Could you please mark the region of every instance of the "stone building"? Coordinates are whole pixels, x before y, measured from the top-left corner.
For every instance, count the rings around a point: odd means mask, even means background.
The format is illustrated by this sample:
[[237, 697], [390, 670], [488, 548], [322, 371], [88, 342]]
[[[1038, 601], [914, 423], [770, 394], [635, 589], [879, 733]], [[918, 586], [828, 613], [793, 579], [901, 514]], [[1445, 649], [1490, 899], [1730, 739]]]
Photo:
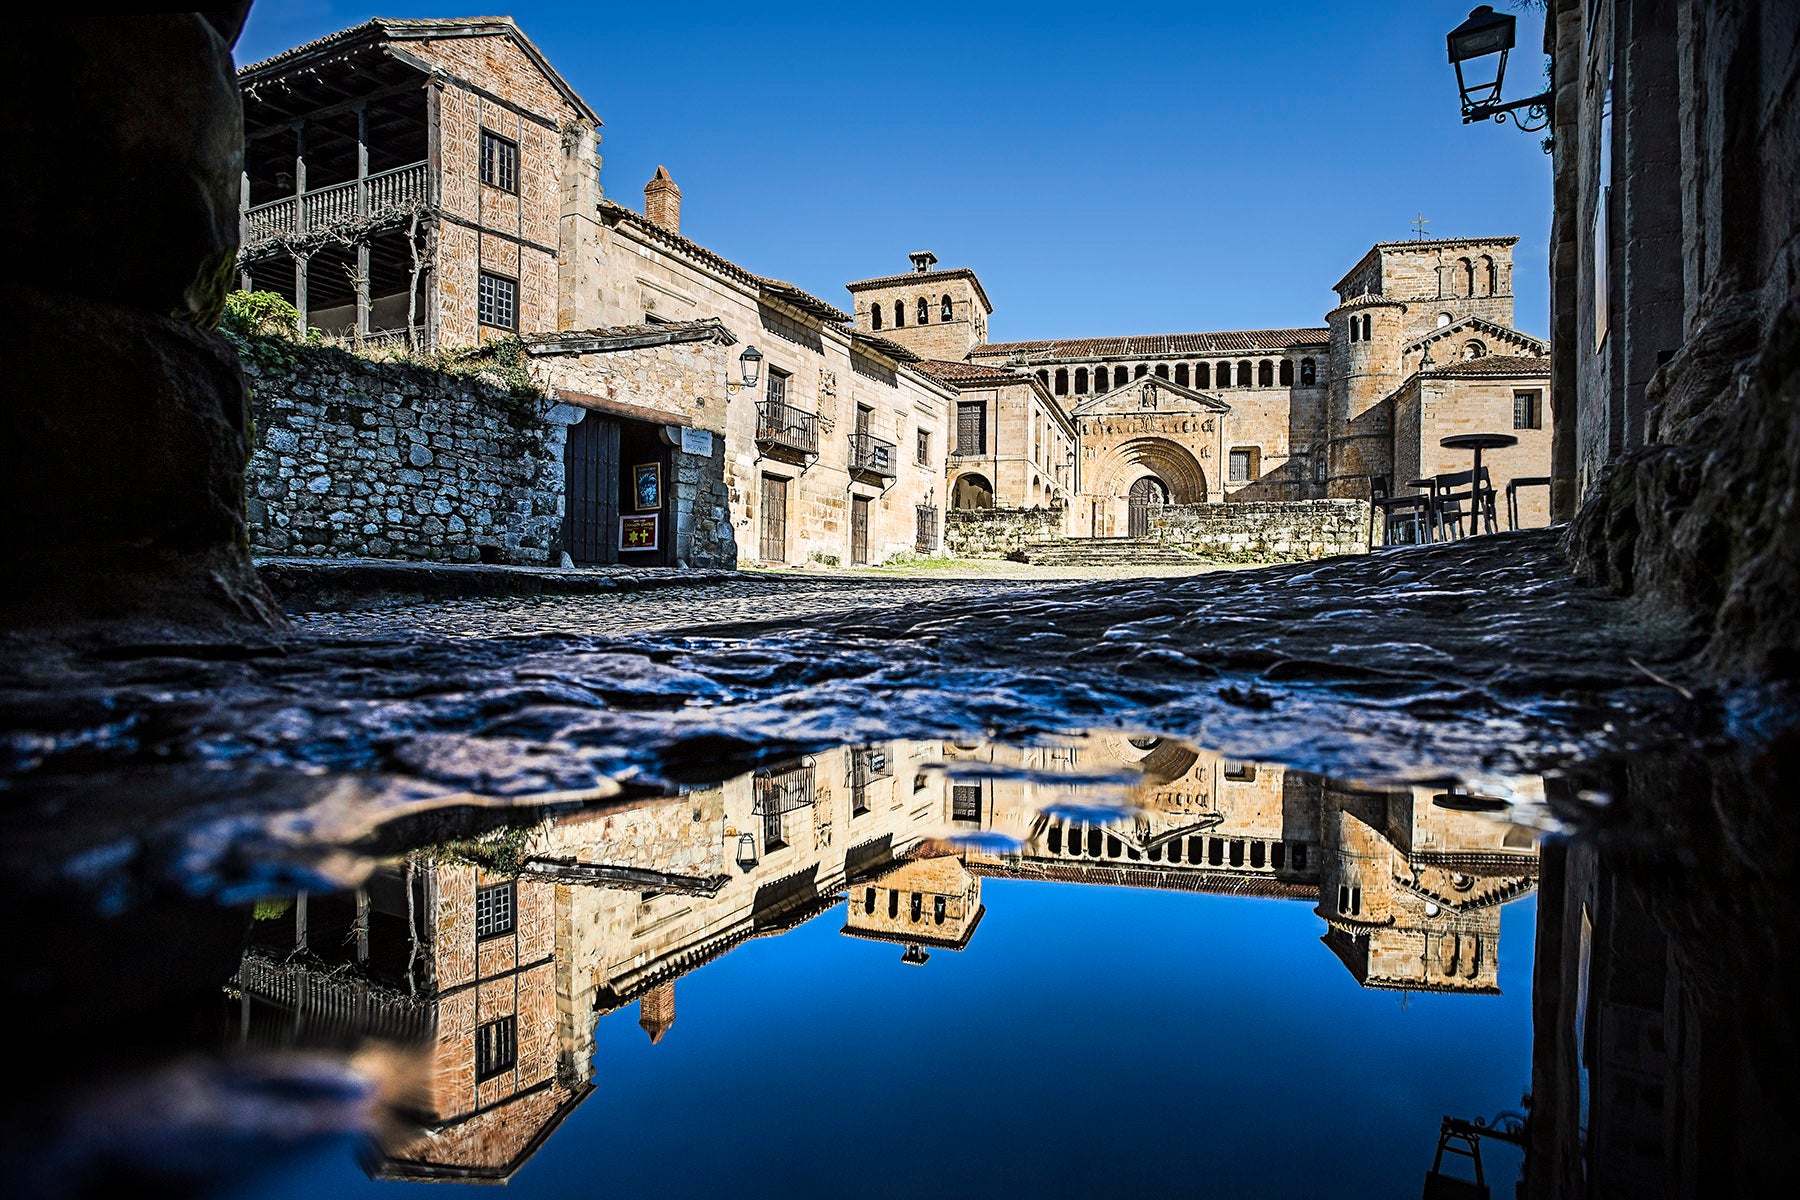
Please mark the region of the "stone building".
[[566, 248], [581, 244], [598, 196], [597, 116], [509, 17], [450, 20], [374, 19], [240, 69], [238, 77], [244, 104], [245, 144], [239, 265], [242, 287], [278, 292], [298, 307], [303, 326], [365, 346], [390, 343], [426, 349], [474, 345], [495, 334], [567, 328], [560, 309], [583, 280], [582, 265]]
[[[851, 282], [855, 326], [931, 356], [925, 368], [960, 389], [955, 439], [960, 446], [1021, 446], [1029, 469], [1007, 471], [993, 455], [952, 454], [947, 487], [956, 508], [1067, 506], [1063, 532], [1080, 536], [1148, 536], [1153, 515], [1168, 506], [1367, 497], [1373, 475], [1404, 494], [1411, 478], [1468, 469], [1467, 454], [1442, 450], [1437, 440], [1457, 431], [1517, 432], [1519, 446], [1494, 453], [1486, 462], [1496, 487], [1549, 470], [1547, 344], [1513, 329], [1512, 250], [1516, 237], [1379, 242], [1336, 286], [1342, 302], [1323, 327], [988, 343], [985, 330], [993, 308], [973, 270], [937, 270], [934, 254], [914, 252], [912, 273]], [[1077, 454], [1063, 480], [1055, 458], [1036, 459], [1040, 428], [1075, 437]], [[1518, 497], [1521, 524], [1543, 524], [1548, 518], [1547, 496], [1528, 489]], [[1035, 377], [1039, 403], [1027, 403], [1018, 377]], [[968, 401], [992, 392], [988, 415]], [[1505, 365], [1471, 363], [1491, 357], [1510, 359]], [[1012, 384], [1010, 403], [997, 390]]]
[[1034, 375], [1012, 369], [959, 361], [923, 360], [918, 367], [957, 392], [947, 433], [946, 491], [951, 509], [1012, 508], [1062, 508], [1073, 502], [1076, 476], [1075, 428], [1069, 416]]
[[742, 386], [743, 370], [734, 374], [724, 415], [724, 476], [740, 561], [849, 564], [880, 562], [899, 553], [935, 551], [941, 534], [948, 406], [956, 392], [921, 369], [915, 352], [884, 337], [847, 327], [848, 314], [791, 284], [753, 273], [680, 234], [680, 192], [661, 168], [645, 189], [645, 212], [602, 199], [591, 247], [601, 286], [582, 290], [572, 313], [577, 327], [712, 319], [763, 356], [755, 387]]

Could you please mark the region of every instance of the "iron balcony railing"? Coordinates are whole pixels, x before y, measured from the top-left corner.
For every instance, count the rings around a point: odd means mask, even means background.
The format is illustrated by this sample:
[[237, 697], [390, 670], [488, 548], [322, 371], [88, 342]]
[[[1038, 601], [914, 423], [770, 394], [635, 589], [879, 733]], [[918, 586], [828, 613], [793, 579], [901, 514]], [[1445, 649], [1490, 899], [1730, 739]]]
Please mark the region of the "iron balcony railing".
[[249, 207], [242, 216], [242, 242], [247, 246], [272, 238], [320, 229], [346, 219], [376, 215], [384, 210], [429, 200], [431, 180], [429, 162], [420, 161], [362, 178]]
[[817, 415], [780, 401], [763, 401], [758, 404], [757, 443], [764, 450], [784, 451], [799, 455], [816, 455], [818, 450]]
[[754, 813], [761, 815], [784, 813], [813, 803], [815, 773], [812, 764], [801, 764], [757, 773], [754, 778]]
[[870, 434], [859, 432], [851, 435], [851, 471], [892, 478], [896, 475], [896, 444]]

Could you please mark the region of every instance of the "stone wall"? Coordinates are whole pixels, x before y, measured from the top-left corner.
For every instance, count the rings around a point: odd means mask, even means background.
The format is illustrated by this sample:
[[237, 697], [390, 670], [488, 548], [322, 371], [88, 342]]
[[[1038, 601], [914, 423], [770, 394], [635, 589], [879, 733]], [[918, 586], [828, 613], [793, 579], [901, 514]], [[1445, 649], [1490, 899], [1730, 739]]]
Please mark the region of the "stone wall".
[[1366, 552], [1369, 510], [1365, 500], [1313, 500], [1289, 502], [1256, 502], [1166, 506], [1151, 521], [1151, 537], [1205, 559], [1256, 562], [1292, 561]]
[[946, 513], [943, 539], [944, 553], [950, 557], [969, 558], [1002, 558], [1028, 544], [1054, 541], [1064, 536], [1066, 522], [1065, 509], [1045, 509], [991, 508], [950, 510]]
[[563, 512], [562, 426], [545, 422], [549, 401], [515, 399], [504, 387], [404, 363], [375, 363], [333, 350], [284, 345], [279, 351], [244, 354], [243, 368], [251, 387], [254, 434], [245, 490], [251, 550], [263, 554], [554, 565], [559, 561]]

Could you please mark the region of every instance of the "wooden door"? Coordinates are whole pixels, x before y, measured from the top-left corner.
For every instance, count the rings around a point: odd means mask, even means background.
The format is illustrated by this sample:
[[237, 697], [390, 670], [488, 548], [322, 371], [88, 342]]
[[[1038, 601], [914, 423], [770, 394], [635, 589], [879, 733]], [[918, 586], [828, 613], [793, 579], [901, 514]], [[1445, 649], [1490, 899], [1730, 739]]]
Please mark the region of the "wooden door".
[[565, 547], [574, 563], [585, 565], [617, 562], [617, 539], [620, 425], [590, 412], [580, 423], [568, 427], [565, 448]]
[[870, 503], [868, 498], [858, 496], [852, 497], [851, 516], [851, 564], [866, 564], [868, 560], [869, 511]]
[[1161, 480], [1153, 476], [1145, 476], [1134, 482], [1129, 491], [1129, 536], [1136, 538], [1146, 537], [1150, 535], [1152, 518], [1167, 501], [1169, 493]]
[[761, 492], [761, 559], [768, 561], [786, 561], [786, 526], [788, 479], [763, 474]]

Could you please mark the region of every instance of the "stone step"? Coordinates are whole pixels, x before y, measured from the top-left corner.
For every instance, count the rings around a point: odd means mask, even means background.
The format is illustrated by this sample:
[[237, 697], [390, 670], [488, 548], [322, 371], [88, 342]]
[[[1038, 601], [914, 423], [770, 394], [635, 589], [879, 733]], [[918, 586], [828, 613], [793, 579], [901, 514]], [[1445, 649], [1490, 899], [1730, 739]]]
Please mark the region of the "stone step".
[[1035, 565], [1074, 566], [1184, 565], [1198, 561], [1194, 556], [1168, 546], [1154, 538], [1075, 538], [1030, 544], [1009, 555], [1012, 560]]

